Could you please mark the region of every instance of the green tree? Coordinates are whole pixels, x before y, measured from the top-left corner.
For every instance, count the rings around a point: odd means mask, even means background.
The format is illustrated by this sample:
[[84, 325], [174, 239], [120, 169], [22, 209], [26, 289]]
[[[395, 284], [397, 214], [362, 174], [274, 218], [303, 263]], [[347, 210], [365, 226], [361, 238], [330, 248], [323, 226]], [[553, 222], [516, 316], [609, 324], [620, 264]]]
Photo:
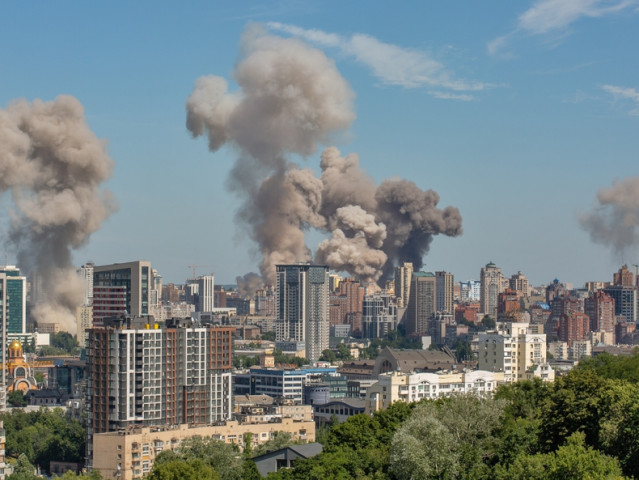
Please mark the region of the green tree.
[[261, 339], [263, 340], [270, 341], [275, 341], [276, 337], [276, 335], [275, 331], [271, 331], [267, 332], [263, 332], [261, 335]]
[[579, 363], [578, 369], [585, 370], [591, 370], [605, 378], [612, 379], [625, 380], [634, 383], [639, 383], [639, 349], [635, 348], [634, 352], [632, 356], [617, 355], [612, 355], [606, 352], [596, 356], [582, 359]]
[[22, 410], [14, 410], [1, 416], [6, 433], [6, 453], [10, 456], [17, 456], [22, 453], [26, 455], [31, 463], [38, 466], [43, 470], [48, 471], [50, 460], [77, 462], [83, 462], [85, 449], [86, 435], [85, 429], [80, 422], [67, 418], [62, 409], [56, 409], [52, 411], [41, 409], [37, 411], [27, 413]]
[[392, 441], [390, 460], [391, 469], [398, 478], [417, 479], [440, 478], [456, 478], [463, 472], [466, 479], [489, 469], [486, 462], [494, 455], [493, 432], [497, 429], [504, 406], [504, 401], [466, 396], [454, 396], [434, 402], [428, 402], [418, 405], [409, 419], [399, 428]]
[[162, 462], [158, 464], [154, 463], [153, 471], [147, 476], [147, 480], [220, 480], [220, 476], [212, 467], [202, 460], [194, 458], [184, 460], [174, 460]]
[[10, 476], [7, 477], [7, 480], [38, 480], [42, 477], [35, 476], [35, 469], [25, 454], [20, 454], [14, 467], [13, 472]]
[[455, 351], [456, 357], [458, 362], [461, 362], [465, 360], [473, 360], [474, 356], [471, 345], [469, 341], [463, 341], [458, 339], [453, 346], [453, 350]]
[[[156, 464], [171, 464], [183, 462], [190, 466], [196, 474], [201, 468], [199, 461], [214, 470], [221, 480], [241, 480], [243, 471], [242, 459], [237, 447], [211, 438], [206, 438], [195, 436], [184, 440], [175, 450], [163, 452], [159, 455], [154, 464], [154, 472]], [[175, 477], [153, 477], [154, 480], [168, 480]], [[168, 472], [175, 472], [177, 466], [171, 465]], [[205, 468], [202, 474], [209, 475], [209, 471]], [[185, 470], [184, 475], [190, 475], [191, 470]], [[163, 470], [158, 474], [167, 475]], [[208, 477], [193, 477], [197, 478], [210, 478]]]
[[332, 364], [336, 362], [337, 358], [337, 355], [330, 349], [325, 349], [321, 354], [319, 358], [320, 361], [324, 361], [328, 362]]
[[77, 339], [68, 332], [57, 332], [59, 333], [52, 334], [50, 340], [50, 346], [64, 352], [69, 355], [79, 355], [79, 345]]
[[495, 328], [496, 324], [495, 320], [491, 317], [489, 315], [485, 315], [482, 320], [481, 323], [483, 327], [490, 330]]
[[291, 433], [281, 431], [277, 431], [273, 434], [272, 438], [256, 447], [253, 452], [253, 456], [257, 456], [262, 455], [269, 452], [278, 450], [287, 447], [296, 443], [293, 438]]
[[14, 390], [9, 393], [7, 397], [7, 403], [13, 407], [23, 407], [27, 405], [27, 401], [26, 400], [23, 392], [19, 390]]
[[250, 459], [244, 459], [242, 466], [242, 480], [261, 480], [262, 478], [261, 474], [260, 474], [254, 461]]
[[592, 448], [585, 445], [585, 433], [577, 432], [569, 436], [565, 445], [559, 447], [556, 451], [545, 454], [527, 455], [522, 455], [516, 458], [512, 465], [506, 467], [499, 465], [495, 468], [494, 479], [503, 480], [518, 478], [533, 480], [571, 480], [594, 479], [617, 479], [622, 478], [622, 471], [616, 458], [610, 457]]
[[544, 404], [541, 416], [541, 432], [542, 447], [548, 452], [553, 451], [563, 444], [569, 436], [578, 431], [584, 432], [586, 444], [595, 448], [599, 448], [599, 426], [604, 410], [603, 394], [612, 386], [612, 382], [598, 375], [594, 371], [585, 369], [576, 369], [556, 379], [551, 388], [551, 392]]
[[339, 345], [338, 343], [336, 355], [338, 360], [344, 361], [352, 359], [350, 348], [345, 345], [344, 343], [340, 343]]
[[54, 479], [58, 478], [62, 480], [103, 480], [102, 475], [96, 469], [88, 473], [82, 474], [77, 474], [69, 470], [59, 477], [55, 476], [53, 477]]

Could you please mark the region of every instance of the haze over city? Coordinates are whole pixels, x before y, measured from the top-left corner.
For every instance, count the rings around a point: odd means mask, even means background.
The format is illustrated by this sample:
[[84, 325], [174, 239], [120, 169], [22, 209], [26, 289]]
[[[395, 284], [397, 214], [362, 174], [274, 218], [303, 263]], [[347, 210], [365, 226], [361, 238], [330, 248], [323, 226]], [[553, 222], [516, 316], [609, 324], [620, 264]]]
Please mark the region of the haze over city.
[[[86, 137], [96, 166], [90, 179], [73, 177], [59, 202], [67, 206], [71, 191], [79, 209], [64, 214], [79, 219], [53, 250], [41, 230], [56, 224], [48, 213], [40, 224], [30, 210], [54, 205], [40, 187], [61, 176], [60, 171], [12, 172], [10, 162], [3, 158], [3, 222], [8, 263], [43, 263], [54, 252], [53, 264], [110, 263], [148, 258], [168, 282], [182, 282], [197, 264], [200, 275], [214, 271], [217, 283], [234, 283], [236, 276], [252, 272], [267, 273], [274, 263], [302, 260], [308, 247], [319, 260], [343, 266], [344, 270], [377, 280], [405, 255], [424, 260], [424, 269], [451, 271], [458, 280], [478, 279], [480, 267], [493, 260], [509, 275], [521, 270], [536, 285], [556, 278], [578, 285], [590, 280], [607, 280], [621, 263], [639, 263], [636, 243], [639, 205], [637, 170], [639, 99], [636, 54], [637, 2], [566, 1], [559, 10], [554, 0], [527, 3], [505, 3], [491, 10], [479, 3], [449, 4], [410, 2], [399, 8], [382, 2], [369, 4], [364, 13], [358, 4], [289, 2], [235, 5], [203, 2], [182, 6], [152, 2], [107, 5], [10, 3], [1, 5], [3, 54], [0, 87], [4, 142], [9, 142], [10, 125], [38, 125], [39, 102], [68, 111]], [[304, 58], [311, 94], [286, 91], [286, 75], [296, 78], [293, 70], [269, 77], [263, 64], [274, 51]], [[278, 94], [287, 101], [299, 94], [300, 103], [292, 103], [304, 125], [267, 109], [257, 101], [268, 78], [284, 78]], [[345, 202], [328, 174], [331, 159], [348, 158], [353, 166], [360, 166], [342, 188], [342, 194], [357, 192], [350, 211], [338, 210]], [[425, 219], [404, 222], [379, 199], [393, 186], [408, 196]], [[293, 230], [267, 229], [269, 212], [304, 205], [286, 213], [295, 216]], [[365, 253], [366, 259], [334, 259], [344, 243]], [[292, 179], [294, 201], [270, 195]], [[263, 187], [266, 178], [279, 184], [271, 190]], [[218, 106], [215, 115], [200, 107]]]

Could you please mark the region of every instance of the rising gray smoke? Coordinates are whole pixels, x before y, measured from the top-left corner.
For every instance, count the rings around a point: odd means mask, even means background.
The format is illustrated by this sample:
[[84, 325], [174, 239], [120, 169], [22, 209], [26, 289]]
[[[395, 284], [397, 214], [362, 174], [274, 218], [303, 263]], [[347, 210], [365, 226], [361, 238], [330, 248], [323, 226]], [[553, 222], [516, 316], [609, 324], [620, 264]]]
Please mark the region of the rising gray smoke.
[[243, 299], [250, 299], [254, 294], [258, 290], [264, 287], [264, 283], [262, 277], [258, 274], [254, 272], [250, 272], [243, 276], [237, 276], [236, 280], [238, 291], [239, 296]]
[[110, 194], [99, 189], [101, 183], [111, 176], [113, 163], [106, 153], [106, 145], [93, 134], [85, 122], [83, 106], [72, 96], [60, 96], [51, 102], [35, 101], [30, 104], [24, 100], [15, 101], [5, 110], [0, 110], [0, 192], [11, 191], [13, 202], [9, 238], [17, 250], [18, 264], [26, 273], [37, 273], [43, 291], [32, 313], [38, 323], [59, 323], [64, 330], [76, 333], [75, 308], [82, 303], [83, 287], [71, 263], [71, 251], [85, 244], [91, 235], [114, 210], [114, 202]]
[[582, 214], [579, 219], [581, 226], [587, 231], [594, 242], [611, 246], [616, 253], [623, 254], [627, 248], [639, 244], [639, 177], [632, 177], [616, 183], [612, 187], [602, 189], [597, 193], [598, 206], [589, 212]]
[[[319, 143], [326, 143], [332, 135], [348, 128], [355, 116], [351, 108], [353, 94], [333, 63], [322, 52], [294, 39], [285, 39], [267, 34], [261, 27], [253, 25], [243, 35], [241, 57], [234, 71], [234, 78], [240, 88], [239, 93], [228, 93], [225, 79], [212, 76], [199, 78], [187, 102], [187, 127], [194, 137], [207, 134], [212, 152], [228, 143], [240, 151], [227, 185], [242, 197], [243, 203], [238, 212], [238, 219], [259, 247], [262, 259], [260, 271], [267, 282], [274, 283], [275, 264], [311, 261], [326, 263], [334, 270], [347, 272], [365, 281], [382, 281], [399, 261], [412, 261], [419, 267], [434, 234], [457, 235], [461, 233], [461, 217], [457, 209], [450, 207], [443, 210], [436, 208], [439, 198], [434, 191], [421, 191], [414, 183], [401, 180], [387, 180], [379, 187], [359, 166], [358, 155], [352, 154], [342, 157], [335, 147], [326, 148], [322, 154], [320, 177], [289, 162], [288, 154], [307, 156], [315, 152]], [[330, 233], [330, 238], [321, 242], [314, 258], [305, 241], [305, 232], [311, 228]]]

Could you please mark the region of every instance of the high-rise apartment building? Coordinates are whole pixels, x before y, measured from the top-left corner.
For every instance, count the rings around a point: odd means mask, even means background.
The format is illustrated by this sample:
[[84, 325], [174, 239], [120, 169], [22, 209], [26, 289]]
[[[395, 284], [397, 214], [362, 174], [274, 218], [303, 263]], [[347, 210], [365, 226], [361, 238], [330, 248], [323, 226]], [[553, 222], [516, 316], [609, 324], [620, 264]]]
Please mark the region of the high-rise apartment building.
[[93, 291], [93, 277], [94, 263], [90, 262], [87, 262], [77, 269], [77, 273], [81, 280], [83, 284], [84, 290], [84, 299], [82, 305], [88, 306], [92, 305]]
[[479, 302], [481, 297], [481, 283], [475, 280], [471, 280], [467, 282], [460, 282], [460, 300], [463, 302]]
[[454, 293], [454, 276], [452, 273], [448, 273], [444, 271], [435, 272], [436, 284], [436, 296], [437, 300], [436, 305], [436, 310], [439, 312], [444, 312], [450, 314], [454, 313], [453, 305]]
[[196, 312], [211, 312], [214, 308], [214, 278], [213, 274], [208, 276], [201, 276], [197, 278], [198, 289], [196, 307]]
[[604, 292], [614, 299], [615, 305], [615, 315], [623, 315], [628, 323], [629, 322], [636, 323], [638, 319], [637, 310], [637, 288], [633, 286], [614, 285], [603, 289]]
[[410, 262], [404, 262], [402, 265], [395, 268], [395, 274], [394, 289], [397, 300], [397, 304], [400, 308], [408, 306], [410, 295], [410, 288], [413, 272], [413, 264]]
[[276, 266], [277, 282], [277, 294], [276, 341], [286, 341], [305, 342], [306, 348], [306, 357], [312, 362], [316, 362], [323, 351], [329, 347], [329, 280], [328, 267], [324, 265], [298, 264]]
[[[125, 309], [127, 314], [135, 316], [145, 316], [149, 315], [150, 292], [153, 288], [155, 284], [153, 278], [153, 270], [149, 261], [135, 261], [131, 262], [100, 266], [93, 266], [93, 275], [94, 295], [96, 287], [125, 287]], [[96, 321], [96, 316], [94, 311], [94, 321]]]
[[406, 333], [409, 335], [414, 334], [421, 335], [419, 334], [427, 335], [429, 322], [431, 315], [437, 311], [436, 282], [436, 278], [434, 274], [429, 272], [414, 272], [411, 280], [410, 287], [409, 302], [405, 313], [406, 323]]
[[529, 372], [533, 371], [544, 380], [554, 381], [554, 373], [550, 367], [540, 369], [535, 367], [546, 367], [546, 335], [530, 333], [529, 324], [522, 322], [505, 322], [497, 324], [497, 332], [480, 333], [478, 341], [478, 369], [504, 373], [504, 381], [516, 381], [527, 378]]
[[510, 289], [521, 293], [523, 297], [528, 297], [530, 294], [530, 288], [528, 279], [523, 275], [521, 271], [518, 271], [518, 274], [512, 275], [510, 279], [509, 284]]
[[92, 435], [99, 433], [122, 430], [130, 426], [205, 425], [230, 418], [232, 411], [232, 345], [233, 327], [213, 327], [194, 324], [190, 319], [168, 319], [163, 326], [149, 323], [149, 318], [124, 316], [105, 319], [103, 326], [90, 329], [87, 345], [87, 427], [89, 460], [92, 456]]
[[363, 302], [363, 313], [362, 317], [363, 331], [364, 338], [381, 338], [396, 328], [397, 320], [397, 306], [392, 302], [390, 294], [379, 293], [371, 295], [365, 295]]
[[590, 330], [594, 332], [600, 331], [607, 332], [614, 334], [615, 320], [615, 303], [613, 298], [609, 295], [602, 291], [597, 291], [584, 300], [584, 313], [590, 318]]
[[627, 265], [622, 265], [618, 271], [613, 274], [613, 284], [617, 286], [623, 286], [632, 287], [636, 285], [635, 275], [629, 270]]
[[92, 306], [92, 321], [94, 326], [100, 326], [105, 318], [124, 315], [128, 314], [127, 305], [127, 287], [124, 285], [95, 285], [93, 289]]
[[329, 309], [330, 325], [342, 325], [346, 324], [350, 325], [351, 336], [362, 336], [362, 305], [366, 289], [357, 281], [349, 278], [340, 282], [337, 291], [330, 293], [330, 305]]
[[498, 296], [503, 291], [504, 281], [501, 268], [497, 267], [494, 263], [490, 262], [485, 267], [481, 269], [480, 274], [481, 291], [480, 292], [480, 307], [483, 314], [489, 315], [495, 319], [497, 318], [498, 304]]
[[562, 314], [559, 321], [558, 337], [559, 341], [566, 342], [569, 347], [576, 341], [581, 341], [586, 339], [590, 330], [590, 319], [584, 312], [574, 312], [569, 314]]
[[2, 282], [2, 296], [0, 299], [2, 302], [2, 320], [6, 325], [6, 329], [7, 333], [26, 333], [26, 296], [27, 292], [26, 283], [26, 278], [20, 274], [20, 271], [16, 266], [8, 266], [0, 267], [0, 282]]

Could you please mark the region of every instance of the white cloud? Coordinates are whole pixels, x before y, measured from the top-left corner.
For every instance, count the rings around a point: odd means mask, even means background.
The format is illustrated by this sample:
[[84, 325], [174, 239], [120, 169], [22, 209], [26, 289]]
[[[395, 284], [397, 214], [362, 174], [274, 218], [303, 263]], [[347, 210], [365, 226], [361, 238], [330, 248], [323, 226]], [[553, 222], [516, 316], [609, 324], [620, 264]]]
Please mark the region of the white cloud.
[[[349, 37], [313, 29], [305, 29], [296, 26], [272, 22], [268, 24], [271, 29], [299, 37], [311, 43], [324, 47], [336, 48], [344, 54], [353, 58], [358, 62], [370, 68], [375, 76], [384, 84], [411, 88], [428, 87], [460, 92], [480, 91], [490, 86], [489, 84], [458, 79], [440, 62], [423, 51], [414, 50], [383, 42], [369, 35], [363, 34], [355, 34]], [[467, 100], [473, 99], [471, 95], [429, 91], [436, 98]]]
[[635, 116], [639, 116], [639, 92], [635, 88], [623, 87], [611, 85], [604, 85], [600, 88], [611, 94], [618, 100], [628, 100], [635, 106], [629, 112], [629, 114]]
[[538, 35], [561, 32], [578, 20], [585, 17], [590, 18], [597, 18], [616, 13], [638, 4], [638, 0], [538, 0], [534, 5], [519, 16], [515, 30], [506, 36], [498, 37], [487, 44], [488, 53], [495, 56], [505, 45], [508, 37], [518, 32], [523, 32]]

